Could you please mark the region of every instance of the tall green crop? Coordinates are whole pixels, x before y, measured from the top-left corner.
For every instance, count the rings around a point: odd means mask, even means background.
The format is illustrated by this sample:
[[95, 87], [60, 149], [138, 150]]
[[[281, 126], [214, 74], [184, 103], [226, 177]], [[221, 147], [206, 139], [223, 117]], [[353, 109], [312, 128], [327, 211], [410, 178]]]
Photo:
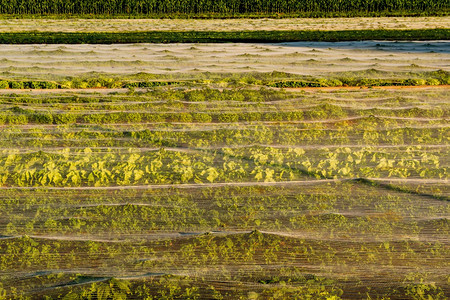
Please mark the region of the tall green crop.
[[328, 13], [346, 13], [353, 12], [357, 14], [363, 14], [385, 12], [443, 12], [448, 11], [450, 6], [448, 1], [442, 0], [333, 0], [326, 1], [321, 0], [0, 0], [0, 14], [97, 14], [112, 15], [116, 14], [123, 15], [172, 14], [201, 14], [210, 13], [229, 14], [252, 13], [308, 13], [319, 16]]

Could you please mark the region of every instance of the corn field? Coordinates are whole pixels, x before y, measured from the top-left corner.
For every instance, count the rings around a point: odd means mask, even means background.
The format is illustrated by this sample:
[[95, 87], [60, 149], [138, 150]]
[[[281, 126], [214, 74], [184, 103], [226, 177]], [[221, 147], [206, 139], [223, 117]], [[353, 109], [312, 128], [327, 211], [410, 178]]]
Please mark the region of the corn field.
[[438, 13], [448, 11], [450, 2], [443, 0], [0, 0], [0, 14], [129, 14], [133, 15], [171, 13], [189, 14], [204, 13], [223, 13], [227, 14], [242, 13], [340, 13], [354, 12], [365, 13], [411, 11], [421, 12], [425, 11]]

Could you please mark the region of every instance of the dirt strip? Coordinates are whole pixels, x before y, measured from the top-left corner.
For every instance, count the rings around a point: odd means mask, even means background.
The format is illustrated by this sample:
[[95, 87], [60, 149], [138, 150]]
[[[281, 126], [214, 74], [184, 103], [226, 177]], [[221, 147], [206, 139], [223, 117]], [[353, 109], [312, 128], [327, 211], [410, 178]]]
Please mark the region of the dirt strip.
[[209, 19], [204, 20], [198, 19], [4, 19], [0, 20], [0, 32], [13, 32], [26, 31], [49, 32], [120, 32], [143, 31], [189, 31], [193, 30], [204, 31], [236, 31], [259, 30], [340, 30], [385, 29], [427, 29], [450, 28], [450, 17], [443, 17], [380, 17], [372, 18], [368, 17], [346, 18], [291, 18], [275, 19], [271, 18], [251, 19]]

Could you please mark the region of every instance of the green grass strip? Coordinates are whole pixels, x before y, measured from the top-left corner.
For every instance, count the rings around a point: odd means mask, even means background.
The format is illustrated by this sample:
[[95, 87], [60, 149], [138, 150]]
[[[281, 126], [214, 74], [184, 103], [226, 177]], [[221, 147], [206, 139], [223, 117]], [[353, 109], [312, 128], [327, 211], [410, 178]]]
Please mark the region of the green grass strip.
[[77, 33], [49, 32], [32, 32], [0, 33], [0, 44], [98, 44], [121, 43], [225, 43], [230, 42], [253, 43], [285, 42], [302, 41], [325, 41], [329, 42], [346, 41], [375, 40], [444, 40], [450, 38], [450, 29], [430, 29], [408, 30], [384, 30], [355, 30], [333, 31], [244, 31], [234, 32], [200, 31], [178, 32], [157, 31], [143, 32], [123, 32], [111, 33], [99, 32]]

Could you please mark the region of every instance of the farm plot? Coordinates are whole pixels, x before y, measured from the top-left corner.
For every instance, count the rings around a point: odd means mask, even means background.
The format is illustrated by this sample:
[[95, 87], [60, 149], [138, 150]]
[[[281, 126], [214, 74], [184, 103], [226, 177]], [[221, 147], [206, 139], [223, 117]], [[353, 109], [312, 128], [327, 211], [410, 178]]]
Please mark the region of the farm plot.
[[[379, 43], [350, 44], [331, 50], [328, 44], [247, 45], [180, 45], [46, 46], [26, 45], [16, 48], [0, 47], [7, 68], [3, 68], [2, 79], [8, 83], [0, 94], [0, 298], [126, 299], [288, 299], [419, 299], [423, 296], [442, 300], [450, 297], [449, 256], [450, 187], [448, 183], [450, 129], [449, 124], [448, 43]], [[396, 88], [281, 89], [273, 86], [278, 82], [329, 82], [348, 78], [360, 83], [416, 80], [425, 86]], [[54, 82], [55, 89], [10, 88], [10, 82]], [[157, 69], [158, 59], [166, 54], [185, 59], [165, 64], [171, 70]], [[243, 59], [257, 55], [258, 62], [249, 62], [255, 69], [242, 68]], [[94, 89], [94, 78], [118, 85]], [[208, 71], [214, 58], [222, 61], [223, 67]], [[201, 53], [202, 60], [194, 61], [190, 51]], [[143, 62], [140, 67], [132, 66], [135, 59]], [[105, 65], [112, 57], [117, 65]], [[377, 60], [376, 71], [368, 65]], [[125, 54], [131, 49], [137, 58]], [[312, 65], [300, 65], [309, 59]], [[430, 84], [437, 79], [439, 87]]]

